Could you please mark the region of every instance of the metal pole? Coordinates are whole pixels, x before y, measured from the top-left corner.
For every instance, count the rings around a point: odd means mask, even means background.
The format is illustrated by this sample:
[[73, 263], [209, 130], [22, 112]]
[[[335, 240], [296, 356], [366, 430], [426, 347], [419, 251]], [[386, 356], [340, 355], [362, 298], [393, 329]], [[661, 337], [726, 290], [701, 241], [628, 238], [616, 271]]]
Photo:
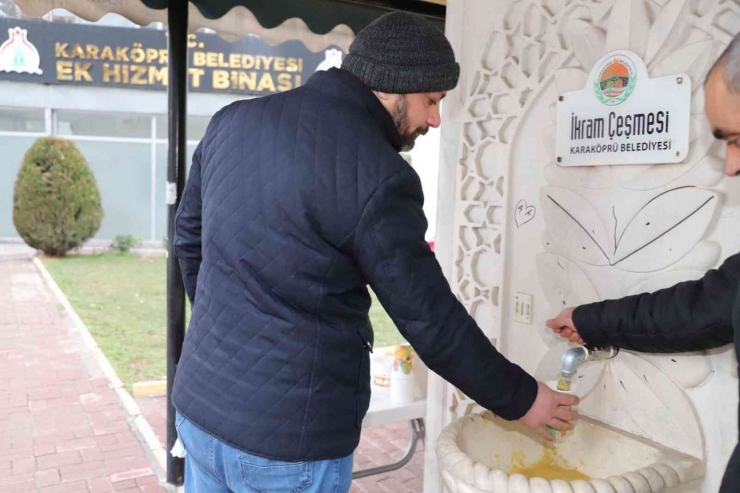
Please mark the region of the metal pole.
[[405, 453], [398, 461], [391, 463], [373, 467], [367, 469], [352, 471], [352, 480], [397, 470], [405, 466], [412, 458], [416, 451], [418, 440], [425, 440], [426, 436], [425, 424], [423, 419], [420, 418], [409, 421], [411, 434], [409, 444]]
[[167, 305], [167, 482], [174, 485], [183, 485], [184, 473], [184, 461], [169, 454], [177, 439], [175, 424], [175, 412], [171, 395], [176, 369], [180, 358], [185, 332], [185, 293], [180, 268], [173, 249], [175, 215], [185, 185], [186, 121], [187, 71], [188, 59], [187, 44], [188, 0], [170, 0], [168, 11], [168, 27], [169, 31], [168, 44], [169, 57], [168, 66], [168, 105], [169, 109], [167, 193], [168, 213]]

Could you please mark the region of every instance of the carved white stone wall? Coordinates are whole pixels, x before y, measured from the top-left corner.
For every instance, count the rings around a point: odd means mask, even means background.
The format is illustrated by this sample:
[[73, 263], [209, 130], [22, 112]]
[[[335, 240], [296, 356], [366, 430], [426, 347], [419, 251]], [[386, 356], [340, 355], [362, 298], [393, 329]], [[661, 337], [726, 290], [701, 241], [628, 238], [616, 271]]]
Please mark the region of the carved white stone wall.
[[[722, 176], [723, 144], [714, 140], [703, 112], [703, 81], [712, 63], [740, 27], [740, 3], [733, 0], [459, 0], [448, 7], [454, 20], [465, 10], [467, 22], [457, 22], [448, 33], [464, 63], [472, 57], [477, 68], [470, 77], [463, 76], [464, 104], [460, 111], [458, 154], [454, 166], [455, 197], [450, 279], [454, 290], [484, 331], [504, 354], [532, 373], [548, 350], [560, 342], [543, 328], [543, 322], [562, 307], [653, 290], [698, 277], [739, 249], [740, 185]], [[602, 55], [617, 49], [629, 49], [644, 58], [650, 78], [684, 72], [692, 78], [691, 150], [685, 162], [673, 165], [561, 168], [554, 162], [555, 106], [559, 93], [583, 88], [592, 66]], [[736, 439], [737, 376], [733, 354], [726, 349], [699, 354], [662, 356], [639, 355], [687, 392], [700, 418], [709, 471], [702, 491], [716, 491], [726, 459]], [[514, 323], [511, 308], [514, 292], [521, 290], [535, 294], [535, 315], [532, 327]], [[481, 409], [457, 390], [447, 387], [447, 421]], [[459, 47], [473, 46], [483, 36], [489, 41], [475, 53], [459, 53]], [[455, 141], [443, 134], [443, 147]]]
[[[495, 27], [480, 61], [480, 66], [468, 90], [468, 97], [463, 115], [461, 151], [456, 179], [457, 183], [455, 211], [454, 287], [461, 301], [496, 346], [501, 349], [502, 312], [508, 298], [503, 291], [507, 243], [505, 239], [508, 231], [511, 202], [508, 193], [512, 146], [524, 117], [546, 79], [570, 57], [568, 51], [548, 41], [553, 33], [547, 34], [548, 21], [543, 18], [543, 7], [532, 2], [515, 2], [505, 15], [490, 19]], [[458, 390], [452, 390], [450, 418], [470, 413], [476, 405]], [[518, 224], [526, 224], [529, 204], [523, 203]]]

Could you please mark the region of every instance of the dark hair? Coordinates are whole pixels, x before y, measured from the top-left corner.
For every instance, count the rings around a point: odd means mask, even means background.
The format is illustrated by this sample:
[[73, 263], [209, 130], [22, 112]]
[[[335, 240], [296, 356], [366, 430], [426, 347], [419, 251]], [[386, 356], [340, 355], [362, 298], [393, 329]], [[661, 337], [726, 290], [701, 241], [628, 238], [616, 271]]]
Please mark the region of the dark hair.
[[712, 73], [716, 69], [723, 65], [723, 76], [731, 91], [740, 93], [740, 34], [737, 34], [714, 64], [708, 73]]

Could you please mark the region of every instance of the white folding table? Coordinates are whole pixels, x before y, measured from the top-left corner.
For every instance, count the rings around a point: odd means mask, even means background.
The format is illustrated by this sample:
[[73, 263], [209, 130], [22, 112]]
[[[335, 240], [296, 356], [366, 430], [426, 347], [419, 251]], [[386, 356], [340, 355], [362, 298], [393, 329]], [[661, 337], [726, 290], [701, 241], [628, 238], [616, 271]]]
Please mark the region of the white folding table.
[[409, 422], [411, 433], [409, 445], [405, 453], [399, 460], [395, 462], [353, 472], [353, 479], [379, 474], [396, 470], [407, 464], [414, 455], [418, 441], [425, 439], [425, 430], [424, 419], [426, 412], [426, 399], [419, 399], [407, 404], [400, 404], [392, 403], [388, 395], [378, 392], [373, 392], [368, 412], [362, 424], [363, 428], [386, 425], [394, 422], [405, 421]]

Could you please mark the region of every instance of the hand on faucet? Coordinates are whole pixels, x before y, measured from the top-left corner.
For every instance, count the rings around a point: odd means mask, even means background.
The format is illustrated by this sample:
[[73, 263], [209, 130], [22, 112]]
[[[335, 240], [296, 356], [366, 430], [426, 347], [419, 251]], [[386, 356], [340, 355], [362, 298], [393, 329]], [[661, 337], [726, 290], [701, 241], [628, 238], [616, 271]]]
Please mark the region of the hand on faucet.
[[525, 416], [518, 420], [533, 429], [543, 438], [548, 441], [554, 441], [555, 437], [548, 433], [545, 426], [561, 431], [564, 436], [565, 432], [574, 428], [572, 422], [577, 416], [576, 412], [565, 408], [564, 406], [574, 406], [579, 403], [579, 399], [575, 395], [559, 393], [552, 390], [541, 382], [538, 382], [538, 393], [535, 402]]
[[584, 344], [585, 342], [580, 336], [574, 324], [572, 317], [575, 307], [570, 307], [565, 309], [556, 317], [547, 321], [545, 324], [557, 334], [564, 338], [569, 339], [572, 343]]

